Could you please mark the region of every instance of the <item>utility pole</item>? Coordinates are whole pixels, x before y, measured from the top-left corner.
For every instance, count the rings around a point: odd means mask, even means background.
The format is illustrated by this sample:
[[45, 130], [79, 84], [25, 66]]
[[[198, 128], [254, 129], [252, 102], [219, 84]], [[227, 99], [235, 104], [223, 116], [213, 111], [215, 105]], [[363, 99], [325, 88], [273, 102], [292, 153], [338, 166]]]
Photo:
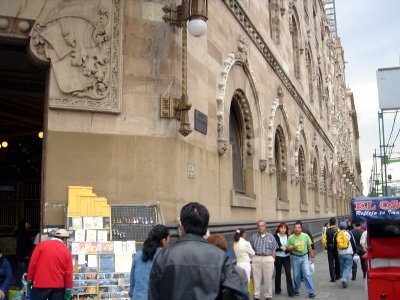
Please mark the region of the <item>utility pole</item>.
[[384, 121], [383, 112], [378, 112], [379, 130], [380, 148], [381, 168], [381, 176], [382, 192], [382, 196], [387, 196], [387, 166], [388, 160], [386, 150], [385, 132], [384, 129]]

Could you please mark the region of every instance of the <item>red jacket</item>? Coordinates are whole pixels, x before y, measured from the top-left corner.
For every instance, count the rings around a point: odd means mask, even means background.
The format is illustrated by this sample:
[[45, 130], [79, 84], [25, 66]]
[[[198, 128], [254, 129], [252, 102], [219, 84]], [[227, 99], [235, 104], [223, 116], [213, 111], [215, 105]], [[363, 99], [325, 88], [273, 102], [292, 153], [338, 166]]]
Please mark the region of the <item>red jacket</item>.
[[38, 288], [72, 288], [73, 284], [72, 275], [72, 258], [69, 250], [61, 240], [54, 238], [52, 240], [40, 242], [35, 248], [32, 255], [29, 265], [28, 270], [27, 280], [33, 280], [33, 287]]

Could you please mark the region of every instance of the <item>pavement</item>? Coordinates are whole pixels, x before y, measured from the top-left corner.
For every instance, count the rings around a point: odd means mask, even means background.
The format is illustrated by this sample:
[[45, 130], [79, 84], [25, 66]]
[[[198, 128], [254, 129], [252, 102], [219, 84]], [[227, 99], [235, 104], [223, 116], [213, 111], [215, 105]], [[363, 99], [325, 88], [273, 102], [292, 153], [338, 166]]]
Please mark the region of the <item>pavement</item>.
[[[312, 275], [316, 297], [315, 299], [353, 300], [368, 300], [368, 296], [365, 291], [365, 279], [362, 278], [362, 271], [360, 265], [357, 273], [357, 277], [355, 281], [350, 280], [349, 284], [347, 288], [343, 288], [340, 279], [334, 283], [330, 282], [329, 269], [328, 264], [327, 255], [324, 251], [319, 253], [316, 257], [314, 274]], [[281, 279], [282, 289], [282, 294], [278, 295], [273, 294], [273, 300], [302, 300], [309, 299], [305, 287], [304, 282], [302, 282], [300, 290], [300, 296], [288, 297], [286, 290], [286, 281], [283, 274]], [[284, 270], [282, 270], [282, 271], [284, 275]]]

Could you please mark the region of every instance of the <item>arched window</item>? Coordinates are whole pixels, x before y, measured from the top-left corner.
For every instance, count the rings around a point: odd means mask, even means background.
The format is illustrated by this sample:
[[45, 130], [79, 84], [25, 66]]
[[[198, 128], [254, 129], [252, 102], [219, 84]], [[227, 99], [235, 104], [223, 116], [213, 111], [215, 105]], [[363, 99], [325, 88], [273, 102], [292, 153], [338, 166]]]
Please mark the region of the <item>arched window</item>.
[[319, 184], [318, 180], [319, 176], [317, 159], [315, 158], [314, 157], [312, 164], [312, 179], [313, 189], [314, 201], [314, 205], [316, 209], [318, 208], [319, 210]]
[[278, 126], [275, 133], [275, 138], [274, 153], [276, 169], [276, 178], [277, 198], [282, 201], [288, 201], [287, 196], [287, 180], [286, 157], [286, 146], [284, 133], [282, 127]]
[[309, 97], [310, 103], [313, 103], [314, 92], [313, 89], [313, 64], [312, 57], [311, 53], [309, 49], [307, 49], [306, 54], [306, 63], [308, 79]]
[[294, 65], [294, 73], [295, 77], [299, 79], [300, 77], [300, 60], [299, 55], [300, 57], [299, 36], [299, 31], [297, 22], [295, 17], [295, 13], [294, 12], [291, 16], [290, 21], [290, 31], [292, 42], [293, 59]]
[[330, 129], [330, 118], [329, 113], [330, 115], [329, 106], [329, 91], [327, 87], [325, 89], [325, 104], [326, 116], [326, 120], [328, 129]]
[[298, 160], [298, 168], [300, 179], [300, 203], [303, 204], [307, 204], [306, 188], [306, 184], [305, 169], [306, 171], [305, 164], [305, 156], [304, 151], [302, 146], [299, 147]]
[[322, 105], [323, 99], [323, 87], [322, 74], [320, 69], [318, 69], [317, 86], [318, 95], [319, 107], [320, 119], [323, 119], [323, 103]]
[[328, 203], [327, 191], [328, 185], [328, 181], [327, 174], [328, 176], [327, 168], [326, 164], [323, 168], [322, 181], [323, 179], [323, 189], [324, 201], [325, 211], [329, 210], [328, 209], [329, 204]]
[[230, 143], [232, 147], [232, 164], [233, 186], [236, 193], [245, 193], [245, 183], [243, 163], [243, 157], [244, 159], [243, 150], [243, 128], [238, 108], [237, 109], [236, 104], [233, 100], [230, 108], [229, 125], [229, 129]]

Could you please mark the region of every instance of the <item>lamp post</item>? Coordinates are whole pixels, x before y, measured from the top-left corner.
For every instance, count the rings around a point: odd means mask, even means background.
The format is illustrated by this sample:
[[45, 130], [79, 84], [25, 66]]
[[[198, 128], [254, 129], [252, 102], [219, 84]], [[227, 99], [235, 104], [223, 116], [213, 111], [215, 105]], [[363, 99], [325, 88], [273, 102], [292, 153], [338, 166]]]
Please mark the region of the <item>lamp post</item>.
[[160, 111], [160, 116], [163, 118], [173, 118], [180, 121], [180, 125], [179, 132], [185, 137], [192, 132], [188, 113], [192, 105], [189, 101], [187, 90], [187, 30], [192, 36], [199, 37], [205, 34], [207, 30], [207, 14], [208, 0], [182, 0], [182, 4], [177, 6], [174, 4], [164, 6], [163, 10], [165, 13], [163, 20], [168, 23], [182, 28], [182, 93], [179, 98], [171, 97], [172, 96], [166, 97], [161, 96]]

